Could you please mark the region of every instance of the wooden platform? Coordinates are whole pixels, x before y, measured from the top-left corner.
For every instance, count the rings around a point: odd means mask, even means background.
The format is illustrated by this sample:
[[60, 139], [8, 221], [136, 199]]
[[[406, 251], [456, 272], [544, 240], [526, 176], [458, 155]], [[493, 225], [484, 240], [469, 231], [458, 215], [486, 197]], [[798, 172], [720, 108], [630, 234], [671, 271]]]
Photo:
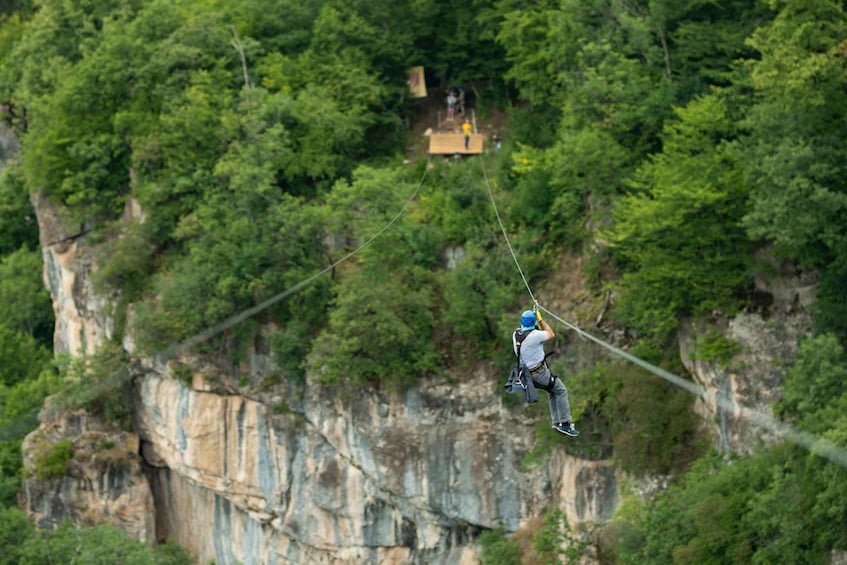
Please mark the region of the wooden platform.
[[433, 133], [430, 137], [428, 154], [432, 155], [477, 154], [483, 153], [485, 135], [477, 133], [472, 135], [470, 141], [469, 148], [467, 151], [464, 146], [464, 135], [460, 133]]

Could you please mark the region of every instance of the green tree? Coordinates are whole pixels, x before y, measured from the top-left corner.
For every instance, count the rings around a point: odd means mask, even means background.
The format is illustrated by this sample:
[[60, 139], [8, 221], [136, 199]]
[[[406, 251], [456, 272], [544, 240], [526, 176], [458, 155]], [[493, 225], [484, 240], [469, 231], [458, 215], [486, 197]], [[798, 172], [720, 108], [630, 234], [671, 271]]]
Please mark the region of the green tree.
[[480, 536], [479, 540], [482, 547], [481, 561], [483, 565], [519, 565], [521, 562], [521, 556], [520, 547], [514, 542], [506, 538], [502, 529], [497, 530], [488, 530], [483, 532]]
[[517, 188], [522, 192], [527, 189], [527, 195], [538, 193], [544, 200], [522, 203], [524, 207], [533, 207], [534, 214], [524, 214], [533, 226], [544, 226], [544, 240], [549, 241], [548, 247], [577, 250], [592, 237], [591, 231], [608, 226], [611, 222], [610, 208], [616, 196], [624, 191], [624, 180], [632, 171], [631, 153], [617, 142], [611, 132], [589, 126], [581, 127], [561, 127], [554, 145], [536, 155], [538, 173], [534, 170]]
[[[102, 57], [101, 41], [106, 37], [104, 21], [120, 26], [121, 22], [134, 16], [134, 5], [119, 2], [83, 3], [46, 1], [31, 22], [32, 31], [23, 38], [13, 57], [21, 57], [25, 65], [15, 95], [27, 109], [27, 134], [21, 142], [24, 148], [22, 162], [28, 185], [71, 206], [82, 206], [90, 215], [114, 214], [122, 204], [120, 198], [128, 189], [129, 149], [112, 127], [111, 114], [121, 107], [129, 90], [130, 66], [118, 57]], [[58, 57], [50, 59], [52, 68], [40, 76], [26, 76], [33, 57], [45, 61], [55, 51]], [[55, 35], [51, 42], [44, 35]]]
[[744, 157], [746, 172], [751, 189], [751, 206], [745, 217], [745, 224], [752, 237], [773, 241], [779, 254], [804, 266], [822, 269], [818, 310], [823, 328], [845, 334], [844, 313], [847, 240], [839, 227], [847, 220], [847, 189], [843, 151], [847, 138], [847, 102], [841, 94], [847, 84], [847, 71], [844, 64], [847, 19], [842, 2], [820, 0], [808, 3], [789, 1], [774, 4], [778, 14], [772, 22], [757, 29], [748, 42], [760, 53], [760, 60], [751, 63], [751, 84], [757, 98], [747, 122], [750, 132]]
[[410, 3], [414, 14], [428, 19], [431, 28], [421, 33], [417, 39], [418, 47], [423, 49], [423, 59], [440, 75], [449, 80], [448, 84], [477, 83], [488, 80], [499, 81], [506, 68], [503, 49], [496, 39], [500, 19], [488, 0], [474, 0], [468, 1], [448, 0], [420, 4], [421, 8], [416, 7], [417, 2]]
[[822, 434], [838, 425], [847, 407], [847, 357], [843, 346], [834, 335], [825, 334], [801, 342], [796, 359], [786, 376], [781, 402], [778, 406], [779, 413], [789, 417], [805, 430], [815, 434]]
[[507, 250], [501, 244], [498, 233], [492, 231], [492, 223], [495, 219], [487, 193], [482, 172], [477, 166], [459, 167], [448, 164], [434, 168], [428, 172], [416, 204], [409, 214], [416, 223], [438, 233], [452, 254], [451, 258], [437, 258], [448, 268], [436, 271], [437, 284], [443, 296], [440, 307], [435, 310], [439, 348], [451, 357], [449, 362], [459, 364], [472, 363], [496, 350], [506, 334], [500, 334], [499, 324], [502, 313], [514, 308], [514, 302], [522, 287], [520, 279], [515, 278], [514, 264]]
[[24, 562], [22, 548], [24, 544], [33, 534], [34, 529], [23, 512], [16, 508], [8, 508], [3, 505], [0, 509], [0, 565], [17, 565]]
[[[0, 441], [0, 508], [14, 507], [17, 502], [18, 493], [20, 492], [22, 477], [22, 469], [21, 440], [12, 440], [8, 441]], [[4, 545], [0, 540], [0, 548]]]
[[[225, 149], [221, 117], [224, 111], [230, 107], [232, 94], [218, 85], [227, 77], [220, 69], [194, 71], [184, 91], [172, 95], [153, 126], [148, 126], [134, 135], [133, 161], [139, 173], [134, 193], [150, 215], [151, 231], [160, 245], [172, 243], [174, 230], [180, 218], [195, 208], [207, 187], [214, 186], [214, 165]], [[200, 47], [178, 46], [192, 53]]]
[[794, 449], [786, 462], [781, 466], [773, 466], [771, 483], [755, 499], [743, 521], [756, 528], [759, 538], [755, 546], [754, 561], [763, 563], [783, 559], [793, 562], [822, 562], [828, 560], [833, 547], [844, 547], [846, 537], [842, 529], [834, 525], [832, 521], [843, 520], [847, 514], [847, 499], [843, 488], [839, 485], [847, 476], [843, 468], [830, 464], [825, 464], [818, 458], [811, 457], [799, 449]]
[[[436, 367], [439, 358], [430, 339], [435, 323], [433, 312], [435, 295], [434, 280], [430, 272], [438, 260], [437, 254], [443, 243], [435, 230], [401, 220], [360, 252], [361, 264], [345, 267], [329, 315], [328, 323], [316, 341], [309, 355], [309, 365], [318, 377], [328, 382], [370, 382], [378, 380], [395, 384], [407, 384]], [[393, 220], [403, 207], [402, 200], [410, 191], [404, 170], [379, 170], [363, 167], [357, 170], [352, 183], [338, 182], [326, 201], [333, 212], [328, 219], [331, 232], [348, 234], [355, 241], [369, 240]]]
[[0, 325], [0, 383], [11, 386], [17, 383], [36, 378], [50, 359], [50, 352], [29, 335], [15, 331]]
[[348, 273], [342, 281], [330, 312], [327, 327], [318, 338], [310, 355], [310, 366], [319, 379], [332, 383], [373, 383], [381, 381], [387, 384], [406, 385], [413, 383], [416, 378], [436, 368], [438, 359], [430, 338], [433, 327], [433, 298], [423, 272], [410, 268], [405, 274], [389, 268], [363, 267]]
[[41, 372], [34, 378], [23, 380], [12, 386], [0, 385], [0, 429], [2, 433], [0, 439], [21, 439], [38, 424], [37, 415], [45, 397], [49, 394], [58, 390], [59, 381], [55, 368], [48, 364], [41, 367]]
[[26, 335], [36, 337], [43, 344], [52, 344], [53, 314], [50, 298], [42, 278], [43, 263], [41, 253], [23, 247], [1, 258], [0, 261], [0, 319], [3, 326]]
[[705, 438], [698, 432], [699, 418], [692, 410], [693, 399], [690, 394], [632, 365], [620, 362], [616, 363], [599, 363], [591, 368], [569, 376], [567, 383], [571, 396], [574, 419], [583, 423], [581, 429], [590, 442], [569, 448], [569, 452], [584, 458], [611, 458], [616, 467], [634, 476], [666, 475], [683, 472], [706, 451]]
[[54, 562], [75, 563], [124, 563], [128, 565], [187, 565], [192, 562], [184, 551], [175, 551], [172, 546], [168, 546], [165, 551], [150, 549], [145, 543], [132, 539], [123, 531], [113, 527], [104, 525], [78, 528], [70, 522], [65, 522], [55, 531], [50, 533], [42, 532], [30, 536], [22, 545], [20, 552], [22, 562], [35, 563], [50, 563]]
[[735, 135], [734, 121], [720, 93], [696, 100], [686, 108], [678, 110], [679, 121], [666, 125], [663, 151], [640, 168], [631, 184], [633, 192], [622, 200], [615, 210], [616, 222], [609, 235], [613, 248], [620, 257], [624, 275], [621, 285], [624, 290], [619, 299], [619, 315], [641, 332], [662, 342], [672, 336], [679, 317], [706, 313], [715, 308], [731, 305], [736, 292], [745, 287], [749, 279], [747, 263], [751, 245], [740, 223], [745, 209], [746, 193], [731, 142]]
[[[148, 332], [153, 348], [186, 338], [293, 285], [319, 269], [322, 259], [318, 216], [304, 200], [278, 189], [281, 170], [294, 159], [288, 141], [287, 129], [278, 121], [278, 106], [272, 101], [266, 103], [267, 93], [258, 88], [244, 94], [239, 113], [227, 110], [220, 118], [229, 133], [230, 141], [226, 152], [219, 157], [212, 172], [214, 182], [206, 187], [201, 199], [191, 212], [183, 215], [173, 235], [184, 249], [184, 254], [172, 253], [165, 269], [153, 279], [153, 286], [157, 292], [157, 302], [139, 317], [139, 326]], [[286, 318], [287, 306], [282, 303], [265, 315]]]
[[[423, 10], [429, 9], [431, 2], [404, 2], [351, 0], [326, 2], [319, 8], [311, 39], [310, 50], [320, 60], [339, 58], [360, 62], [349, 68], [349, 73], [332, 77], [332, 82], [343, 88], [359, 83], [356, 77], [350, 76], [360, 69], [368, 71], [364, 76], [374, 83], [374, 87], [391, 84], [397, 87], [405, 88], [405, 73], [414, 55], [415, 30], [420, 24], [414, 17]], [[328, 86], [327, 77], [309, 82]], [[359, 98], [358, 93], [352, 91], [353, 98]]]
[[28, 197], [20, 167], [17, 163], [5, 163], [0, 174], [0, 255], [4, 256], [26, 246], [30, 248], [35, 248], [39, 245], [38, 234], [38, 228], [35, 213]]
[[771, 19], [773, 15], [766, 3], [753, 0], [722, 0], [718, 2], [704, 2], [695, 0], [683, 2], [664, 2], [667, 38], [669, 46], [669, 59], [678, 100], [688, 100], [696, 96], [707, 94], [711, 87], [728, 87], [737, 80], [736, 67], [738, 61], [755, 58], [755, 50], [747, 43], [747, 39], [755, 29]]
[[453, 362], [474, 362], [481, 357], [486, 357], [508, 342], [509, 331], [501, 332], [501, 316], [514, 308], [515, 298], [521, 291], [521, 280], [514, 277], [514, 266], [507, 252], [492, 253], [492, 248], [472, 240], [464, 246], [464, 256], [453, 269], [446, 274], [443, 283], [444, 304], [440, 311], [440, 319], [450, 325], [450, 345]]
[[7, 14], [12, 14], [21, 13], [27, 16], [32, 10], [32, 0], [11, 0], [11, 1], [4, 3], [0, 12]]
[[240, 36], [261, 40], [261, 52], [267, 55], [276, 53], [291, 57], [295, 57], [307, 49], [310, 43], [313, 28], [318, 10], [323, 2], [316, 0], [301, 1], [297, 0], [248, 0], [234, 5], [223, 0], [209, 4], [217, 4], [230, 13], [236, 24], [237, 31]]
[[552, 98], [563, 84], [563, 78], [560, 69], [556, 69], [549, 42], [555, 39], [554, 31], [551, 27], [552, 9], [554, 2], [534, 3], [526, 7], [518, 3], [510, 2], [501, 4], [500, 11], [501, 23], [496, 39], [505, 51], [505, 60], [511, 65], [505, 77], [513, 80], [520, 89], [523, 97], [535, 106], [542, 106]]
[[[58, 389], [58, 380], [52, 368], [43, 361], [41, 365], [29, 365], [26, 369], [32, 373], [38, 367], [39, 372], [35, 378], [30, 374], [10, 387], [0, 382], [0, 508], [15, 505], [22, 480], [22, 461], [21, 444], [23, 437], [38, 425], [38, 413], [46, 396], [50, 393]], [[6, 362], [2, 361], [4, 367]]]
[[733, 465], [724, 466], [716, 456], [699, 461], [679, 484], [650, 504], [647, 518], [643, 525], [645, 543], [635, 555], [620, 556], [621, 563], [637, 563], [647, 559], [655, 563], [669, 563], [691, 559], [701, 562], [719, 562], [722, 557], [730, 561], [750, 560], [756, 535], [755, 525], [744, 520], [745, 510], [751, 497], [769, 485], [774, 458], [769, 457], [737, 460]]

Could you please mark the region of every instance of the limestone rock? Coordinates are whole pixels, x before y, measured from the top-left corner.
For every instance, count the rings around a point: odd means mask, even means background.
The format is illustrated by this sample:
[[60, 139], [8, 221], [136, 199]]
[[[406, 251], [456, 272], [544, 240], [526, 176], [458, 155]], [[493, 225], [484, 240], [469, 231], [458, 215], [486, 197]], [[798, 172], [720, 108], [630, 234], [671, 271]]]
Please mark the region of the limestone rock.
[[190, 389], [180, 382], [151, 373], [140, 381], [138, 422], [146, 459], [156, 466], [152, 485], [158, 504], [160, 534], [186, 546], [203, 561], [273, 563], [337, 563], [371, 561], [390, 563], [472, 563], [470, 543], [481, 528], [505, 527], [513, 531], [553, 503], [564, 508], [571, 523], [609, 518], [616, 504], [615, 474], [607, 462], [587, 462], [559, 453], [550, 467], [523, 473], [520, 459], [531, 448], [532, 433], [519, 411], [507, 411], [491, 393], [497, 385], [482, 375], [457, 384], [428, 383], [398, 396], [364, 390], [344, 395], [307, 383], [299, 412], [276, 413], [263, 403], [237, 395], [228, 396]]
[[52, 297], [55, 318], [54, 349], [57, 353], [68, 353], [73, 355], [93, 353], [103, 340], [112, 336], [113, 322], [107, 314], [108, 297], [98, 296], [94, 291], [90, 275], [94, 265], [91, 249], [80, 240], [87, 228], [83, 225], [69, 227], [61, 215], [61, 208], [42, 195], [34, 194], [30, 198], [37, 212], [44, 267], [44, 281]]
[[[23, 446], [26, 476], [21, 495], [22, 505], [32, 521], [42, 528], [53, 529], [65, 520], [86, 524], [109, 524], [123, 529], [136, 539], [152, 542], [155, 538], [155, 520], [154, 503], [149, 483], [143, 473], [138, 455], [139, 440], [135, 434], [118, 430], [81, 410], [56, 414], [54, 410], [44, 409], [41, 414], [42, 423], [39, 428], [27, 436]], [[44, 477], [44, 458], [59, 441], [72, 442], [72, 455], [64, 466], [64, 472]]]
[[[757, 276], [757, 291], [762, 298], [759, 309], [745, 312], [723, 321], [721, 332], [728, 340], [738, 346], [738, 351], [727, 361], [697, 359], [697, 340], [708, 331], [703, 323], [686, 322], [680, 330], [680, 352], [683, 363], [696, 380], [706, 391], [705, 397], [697, 402], [696, 408], [706, 421], [715, 421], [714, 416], [718, 415], [716, 434], [720, 448], [739, 453], [748, 453], [763, 440], [768, 441], [776, 439], [774, 432], [761, 429], [743, 418], [742, 409], [772, 417], [772, 404], [779, 398], [785, 368], [794, 360], [800, 338], [810, 335], [812, 328], [812, 317], [808, 308], [815, 293], [814, 274], [783, 270]], [[718, 398], [724, 399], [723, 406], [719, 406]]]

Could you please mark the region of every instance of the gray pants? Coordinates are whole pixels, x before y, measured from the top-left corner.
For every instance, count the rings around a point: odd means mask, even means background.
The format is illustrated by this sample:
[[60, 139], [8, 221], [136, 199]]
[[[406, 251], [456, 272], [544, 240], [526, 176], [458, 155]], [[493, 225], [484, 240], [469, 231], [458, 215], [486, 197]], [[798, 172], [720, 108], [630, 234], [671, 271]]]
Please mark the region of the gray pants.
[[557, 377], [554, 382], [552, 389], [549, 386], [551, 373], [545, 362], [540, 369], [531, 374], [535, 386], [548, 392], [549, 396], [548, 401], [552, 424], [571, 421], [571, 412], [568, 397], [568, 391], [561, 379]]

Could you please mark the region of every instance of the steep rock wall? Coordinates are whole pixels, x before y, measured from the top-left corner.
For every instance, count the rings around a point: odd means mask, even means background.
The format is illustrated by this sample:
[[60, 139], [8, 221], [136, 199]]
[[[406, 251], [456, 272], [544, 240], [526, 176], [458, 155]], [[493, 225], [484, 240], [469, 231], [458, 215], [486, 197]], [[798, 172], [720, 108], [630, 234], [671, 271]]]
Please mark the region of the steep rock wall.
[[[24, 463], [28, 478], [24, 481], [21, 498], [25, 510], [32, 521], [42, 528], [53, 529], [65, 520], [90, 524], [107, 523], [122, 528], [138, 540], [153, 540], [155, 532], [154, 501], [148, 480], [142, 473], [138, 452], [139, 440], [136, 434], [118, 431], [82, 410], [61, 412], [50, 409], [49, 402], [40, 413], [41, 426], [26, 437], [23, 447], [25, 456]], [[71, 441], [71, 457], [64, 464], [64, 472], [54, 477], [38, 477], [44, 474], [45, 457], [61, 441]]]
[[[607, 462], [586, 462], [557, 451], [549, 464], [530, 472], [521, 472], [521, 458], [532, 446], [532, 433], [520, 410], [506, 410], [492, 393], [499, 384], [482, 374], [457, 384], [426, 383], [399, 396], [364, 390], [343, 394], [306, 383], [301, 390], [283, 390], [283, 398], [301, 398], [285, 408], [239, 395], [225, 396], [205, 390], [201, 379], [194, 378], [194, 388], [152, 372], [139, 383], [139, 430], [144, 458], [155, 467], [154, 486], [160, 505], [159, 535], [186, 545], [201, 558], [223, 563], [247, 562], [276, 563], [413, 562], [474, 563], [468, 544], [481, 529], [501, 526], [513, 531], [551, 505], [563, 507], [571, 523], [609, 518], [616, 504], [615, 476]], [[191, 514], [199, 521], [176, 519]]]
[[[503, 527], [513, 532], [553, 505], [563, 509], [571, 524], [608, 519], [617, 507], [617, 476], [608, 461], [588, 461], [569, 456], [564, 448], [552, 450], [538, 467], [523, 470], [522, 459], [534, 446], [533, 424], [542, 416], [522, 405], [506, 407], [498, 393], [502, 378], [489, 367], [455, 375], [454, 382], [428, 380], [401, 395], [370, 390], [328, 390], [308, 379], [267, 388], [226, 386], [212, 381], [210, 372], [196, 371], [190, 384], [173, 377], [167, 367], [148, 360], [134, 382], [138, 441], [83, 414], [57, 415], [46, 409], [41, 427], [27, 439], [28, 467], [34, 475], [38, 448], [68, 437], [74, 441], [74, 457], [64, 478], [28, 479], [22, 498], [31, 518], [48, 527], [65, 518], [89, 522], [111, 522], [146, 540], [171, 538], [190, 549], [202, 563], [341, 563], [371, 561], [386, 563], [474, 563], [473, 541], [481, 528]], [[790, 345], [809, 328], [803, 309], [813, 292], [806, 286], [796, 293], [783, 280], [760, 283], [775, 298], [765, 311], [738, 316], [726, 324], [731, 338], [743, 346], [730, 365], [695, 360], [696, 326], [684, 333], [680, 349], [687, 366], [707, 389], [729, 391], [740, 406], [767, 406], [781, 381], [778, 364], [794, 355]], [[113, 332], [107, 299], [95, 294], [90, 276], [95, 267], [91, 251], [84, 244], [84, 225], [75, 230], [64, 227], [59, 209], [35, 195], [45, 259], [45, 281], [53, 297], [57, 320], [56, 349], [73, 354], [90, 353]], [[720, 436], [733, 448], [749, 442], [748, 427], [726, 413]], [[259, 381], [267, 360], [254, 355], [248, 373]], [[703, 402], [698, 407], [705, 416], [720, 411]], [[571, 360], [568, 371], [582, 363]]]
[[[811, 307], [816, 297], [816, 274], [799, 272], [787, 265], [773, 264], [770, 270], [759, 275], [756, 280], [756, 291], [759, 298], [758, 307], [723, 320], [719, 326], [723, 335], [739, 349], [727, 360], [705, 360], [698, 358], [698, 342], [709, 330], [701, 323], [685, 323], [680, 330], [680, 350], [682, 361], [694, 378], [706, 391], [705, 397], [697, 400], [696, 409], [704, 418], [704, 422], [715, 421], [713, 416], [718, 415], [715, 428], [718, 445], [721, 449], [738, 453], [748, 453], [763, 441], [772, 441], [777, 439], [772, 432], [756, 426], [742, 417], [741, 408], [748, 409], [772, 417], [772, 405], [779, 397], [785, 369], [794, 359], [800, 339], [811, 334], [812, 327]], [[722, 397], [724, 406], [718, 404]]]
[[[27, 439], [29, 477], [21, 499], [32, 519], [47, 528], [67, 519], [88, 523], [109, 523], [122, 527], [140, 539], [173, 539], [191, 550], [201, 562], [236, 563], [340, 563], [375, 560], [386, 563], [474, 563], [472, 543], [481, 528], [504, 526], [510, 532], [553, 505], [563, 508], [572, 524], [608, 518], [616, 505], [616, 480], [609, 463], [584, 461], [557, 450], [538, 469], [522, 472], [521, 459], [533, 446], [536, 415], [522, 406], [505, 408], [498, 393], [502, 380], [489, 369], [457, 377], [457, 383], [426, 382], [400, 396], [369, 390], [327, 390], [310, 382], [232, 390], [207, 383], [208, 374], [197, 372], [190, 386], [171, 376], [167, 368], [147, 360], [146, 370], [135, 378], [136, 427], [140, 442], [83, 412], [67, 414], [45, 407], [40, 428]], [[85, 226], [67, 227], [60, 208], [36, 194], [32, 199], [38, 214], [45, 265], [45, 282], [52, 294], [57, 321], [55, 336], [56, 350], [74, 355], [90, 354], [113, 333], [108, 297], [98, 296], [91, 282], [96, 256], [86, 244]], [[73, 454], [64, 477], [37, 479], [37, 454], [64, 438], [73, 441]], [[255, 355], [249, 373], [259, 380], [268, 360]], [[138, 217], [137, 207], [127, 206], [127, 217]]]
[[71, 224], [62, 217], [62, 209], [41, 194], [35, 194], [30, 197], [37, 213], [40, 241], [44, 263], [44, 280], [52, 298], [55, 318], [54, 349], [56, 353], [67, 353], [75, 356], [93, 353], [100, 344], [112, 335], [113, 321], [107, 313], [109, 303], [106, 297], [100, 296], [94, 291], [90, 276], [94, 265], [92, 249], [83, 242], [87, 227], [81, 224]]

